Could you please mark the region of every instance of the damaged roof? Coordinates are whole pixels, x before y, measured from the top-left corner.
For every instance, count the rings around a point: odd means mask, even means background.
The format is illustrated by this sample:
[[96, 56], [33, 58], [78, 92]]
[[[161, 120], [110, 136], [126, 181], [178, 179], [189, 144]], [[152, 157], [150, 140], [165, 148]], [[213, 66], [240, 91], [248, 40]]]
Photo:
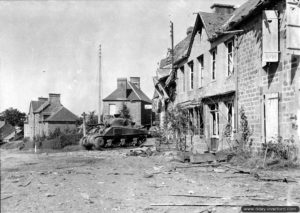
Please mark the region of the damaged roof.
[[249, 16], [253, 12], [260, 6], [264, 4], [269, 2], [265, 0], [249, 0], [245, 2], [245, 3], [235, 10], [231, 16], [227, 21], [222, 27], [223, 30], [228, 30], [233, 26], [239, 23]]
[[207, 34], [208, 38], [208, 39], [212, 39], [214, 34], [216, 32], [221, 30], [222, 26], [231, 16], [232, 15], [227, 15], [215, 13], [200, 12], [198, 13], [201, 19]]
[[[174, 63], [178, 62], [180, 60], [185, 57], [186, 57], [188, 50], [189, 45], [192, 35], [191, 33], [188, 35], [182, 40], [177, 44], [175, 45], [174, 50]], [[171, 55], [168, 56], [168, 57], [161, 60], [160, 63], [160, 68], [163, 68], [169, 65], [171, 65]]]

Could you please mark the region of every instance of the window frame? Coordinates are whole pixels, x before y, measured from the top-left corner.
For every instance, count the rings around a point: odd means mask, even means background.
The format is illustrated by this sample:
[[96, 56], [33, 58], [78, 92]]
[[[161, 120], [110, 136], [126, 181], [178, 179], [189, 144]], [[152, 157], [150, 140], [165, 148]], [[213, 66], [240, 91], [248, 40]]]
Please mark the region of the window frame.
[[194, 89], [194, 64], [193, 60], [189, 62], [188, 61], [189, 73], [189, 89], [192, 90]]
[[[219, 127], [220, 123], [219, 114], [219, 104], [217, 103], [213, 104], [212, 104], [208, 107], [210, 107], [210, 116], [211, 120], [210, 124], [211, 123], [210, 127], [211, 131], [211, 137], [214, 138], [218, 138], [219, 136]], [[214, 109], [213, 107], [214, 105]]]
[[[230, 75], [234, 74], [234, 60], [233, 62], [234, 58], [233, 59], [234, 55], [234, 42], [232, 39], [226, 42], [226, 47], [227, 51], [226, 56], [227, 60], [226, 61], [226, 71], [227, 69], [226, 75], [228, 76], [232, 76]], [[231, 44], [231, 52], [229, 52], [229, 44]], [[231, 65], [232, 63], [231, 67], [229, 63], [230, 60], [230, 54], [231, 56]], [[231, 69], [233, 70], [230, 70]]]
[[[109, 112], [109, 115], [113, 115], [113, 117], [116, 113], [116, 104], [109, 104], [109, 110], [108, 108]], [[115, 111], [114, 114], [111, 114], [111, 106], [114, 106], [115, 107]]]
[[216, 80], [216, 60], [217, 50], [215, 47], [212, 51], [211, 49], [211, 80], [214, 81]]
[[198, 74], [199, 74], [198, 78], [199, 82], [198, 83], [198, 87], [201, 88], [203, 87], [203, 79], [204, 63], [204, 54], [200, 55], [198, 58], [197, 56], [198, 66], [198, 72], [199, 70]]

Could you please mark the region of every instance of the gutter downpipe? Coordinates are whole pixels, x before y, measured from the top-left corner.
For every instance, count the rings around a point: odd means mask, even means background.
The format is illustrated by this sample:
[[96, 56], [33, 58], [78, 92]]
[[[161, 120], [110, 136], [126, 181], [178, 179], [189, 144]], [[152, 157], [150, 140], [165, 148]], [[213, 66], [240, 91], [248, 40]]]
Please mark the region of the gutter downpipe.
[[237, 33], [234, 37], [234, 41], [236, 52], [236, 63], [235, 80], [235, 86], [236, 84], [235, 93], [235, 105], [234, 103], [235, 109], [235, 123], [236, 129], [235, 127], [236, 134], [238, 131], [239, 126], [238, 107], [238, 96], [239, 92], [238, 81], [238, 71], [239, 55], [238, 56], [239, 52], [238, 36]]

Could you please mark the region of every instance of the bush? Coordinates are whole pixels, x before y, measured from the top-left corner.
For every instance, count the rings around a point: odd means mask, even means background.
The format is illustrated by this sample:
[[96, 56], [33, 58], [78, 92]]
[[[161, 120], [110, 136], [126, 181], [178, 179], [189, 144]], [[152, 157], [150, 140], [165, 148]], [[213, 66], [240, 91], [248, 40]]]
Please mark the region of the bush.
[[267, 143], [263, 143], [262, 146], [262, 153], [268, 158], [276, 159], [289, 160], [295, 160], [296, 156], [297, 150], [294, 139], [293, 138], [282, 140], [284, 139], [280, 136], [276, 137], [278, 138], [273, 138], [272, 140]]
[[41, 147], [43, 149], [61, 149], [67, 146], [73, 145], [77, 145], [79, 144], [79, 140], [83, 137], [83, 135], [78, 133], [76, 134], [62, 134], [58, 137], [52, 139], [44, 140]]

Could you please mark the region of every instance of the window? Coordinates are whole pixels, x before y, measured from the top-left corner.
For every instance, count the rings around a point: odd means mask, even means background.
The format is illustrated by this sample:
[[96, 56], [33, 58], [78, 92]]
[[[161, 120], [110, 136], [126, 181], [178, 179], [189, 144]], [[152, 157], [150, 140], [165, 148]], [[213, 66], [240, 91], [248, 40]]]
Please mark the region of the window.
[[278, 101], [279, 98], [278, 93], [271, 93], [265, 95], [265, 104], [264, 108], [265, 114], [264, 112], [265, 126], [265, 130], [266, 142], [268, 142], [275, 139], [278, 135], [278, 130], [279, 130], [278, 126], [279, 120]]
[[200, 106], [196, 108], [197, 118], [197, 129], [199, 133], [199, 135], [204, 135], [204, 123], [203, 110], [203, 106]]
[[109, 115], [113, 115], [116, 114], [116, 105], [114, 104], [109, 104]]
[[198, 66], [199, 70], [199, 87], [200, 89], [203, 85], [202, 83], [203, 77], [204, 63], [203, 55], [202, 55], [198, 57], [198, 61], [199, 67]]
[[181, 69], [180, 70], [182, 78], [181, 81], [182, 79], [182, 85], [181, 83], [182, 87], [182, 90], [180, 91], [185, 92], [185, 77], [184, 66], [183, 66], [179, 68]]
[[233, 74], [234, 70], [233, 65], [233, 41], [229, 41], [227, 44], [227, 76], [231, 76], [229, 75]]
[[[300, 32], [300, 12], [299, 1], [291, 0], [286, 0], [286, 29], [286, 42], [287, 52], [292, 54], [299, 55], [300, 53], [300, 38], [299, 40]], [[276, 23], [278, 23], [278, 20], [276, 20]]]
[[191, 91], [194, 87], [194, 74], [193, 65], [194, 65], [193, 61], [189, 62], [188, 64], [190, 71], [190, 89]]
[[234, 110], [234, 104], [231, 100], [231, 102], [227, 102], [226, 104], [227, 110], [227, 124], [230, 125], [231, 131], [231, 135], [233, 138], [233, 131], [235, 127], [235, 123]]
[[211, 64], [212, 62], [211, 67], [211, 74], [212, 80], [215, 80], [216, 78], [216, 49], [215, 49], [211, 51], [211, 55], [212, 59]]
[[210, 105], [211, 121], [211, 132], [212, 136], [218, 136], [219, 134], [219, 119], [218, 104], [212, 104], [214, 105]]

